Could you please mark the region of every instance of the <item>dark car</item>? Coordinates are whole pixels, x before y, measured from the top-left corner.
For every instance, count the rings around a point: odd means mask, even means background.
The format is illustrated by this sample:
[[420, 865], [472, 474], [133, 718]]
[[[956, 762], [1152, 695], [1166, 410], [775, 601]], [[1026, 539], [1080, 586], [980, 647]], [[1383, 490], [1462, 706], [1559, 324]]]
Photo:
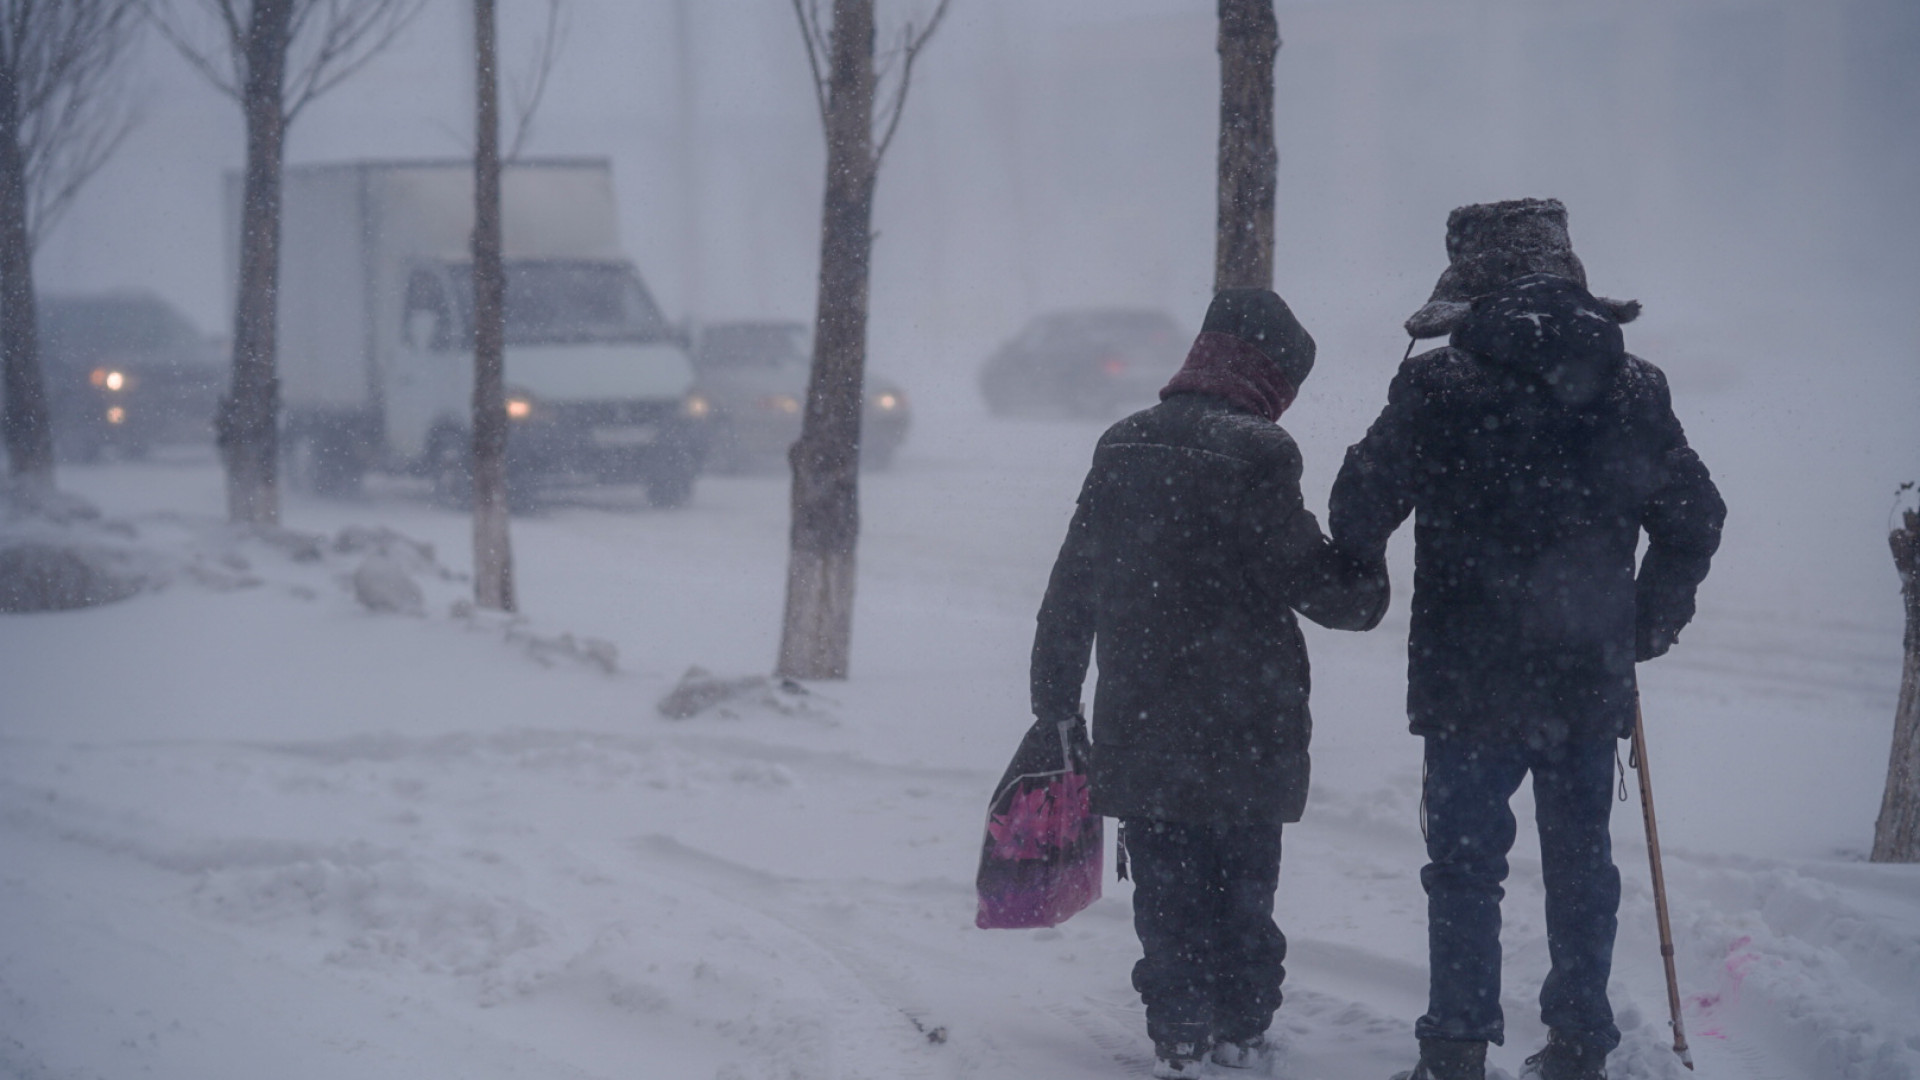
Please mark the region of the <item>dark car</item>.
[[122, 457], [140, 458], [160, 443], [211, 443], [215, 408], [225, 382], [225, 366], [211, 344], [178, 310], [156, 296], [140, 293], [43, 297], [39, 307], [40, 355], [48, 389], [56, 453], [65, 460], [93, 461], [109, 450]]
[[[800, 434], [811, 359], [810, 327], [798, 321], [755, 321], [711, 324], [698, 333], [693, 352], [698, 381], [696, 393], [709, 425], [708, 465], [717, 471], [740, 472], [773, 468], [784, 462], [787, 450]], [[862, 421], [862, 465], [871, 469], [889, 466], [910, 427], [910, 412], [904, 392], [886, 379], [869, 375], [865, 385], [865, 409]]]
[[1058, 311], [1037, 316], [987, 360], [979, 373], [981, 391], [991, 412], [997, 415], [1063, 415], [1110, 418], [1131, 408], [1149, 406], [1183, 361], [1188, 336], [1171, 316], [1153, 309], [1113, 308]]

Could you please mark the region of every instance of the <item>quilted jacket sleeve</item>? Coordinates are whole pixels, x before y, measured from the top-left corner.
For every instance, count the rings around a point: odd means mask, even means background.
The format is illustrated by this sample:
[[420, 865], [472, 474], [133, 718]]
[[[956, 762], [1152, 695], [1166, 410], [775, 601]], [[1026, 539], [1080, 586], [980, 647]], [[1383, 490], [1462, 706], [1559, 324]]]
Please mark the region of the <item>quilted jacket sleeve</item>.
[[1330, 495], [1329, 523], [1332, 542], [1336, 548], [1361, 565], [1378, 567], [1383, 574], [1388, 540], [1414, 509], [1417, 485], [1417, 452], [1416, 427], [1425, 396], [1413, 372], [1417, 358], [1402, 367], [1389, 386], [1387, 406], [1359, 442], [1349, 448]]
[[1031, 702], [1035, 717], [1056, 722], [1074, 717], [1080, 709], [1080, 694], [1089, 666], [1099, 600], [1098, 551], [1092, 523], [1093, 480], [1091, 475], [1083, 489], [1051, 575], [1038, 616], [1030, 664]]
[[1665, 654], [1694, 615], [1696, 593], [1719, 546], [1726, 508], [1704, 462], [1689, 445], [1672, 407], [1664, 377], [1650, 365], [1643, 365], [1655, 385], [1648, 427], [1655, 441], [1655, 483], [1641, 510], [1641, 522], [1649, 541], [1636, 578], [1636, 660], [1645, 661]]

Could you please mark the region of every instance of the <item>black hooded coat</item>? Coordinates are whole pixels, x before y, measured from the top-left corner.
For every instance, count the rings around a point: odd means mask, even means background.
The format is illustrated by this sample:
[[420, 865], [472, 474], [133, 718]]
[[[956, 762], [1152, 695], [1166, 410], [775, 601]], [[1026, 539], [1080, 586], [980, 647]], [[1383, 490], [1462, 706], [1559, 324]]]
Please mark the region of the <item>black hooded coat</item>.
[[[1334, 550], [1301, 498], [1301, 456], [1291, 437], [1271, 419], [1218, 394], [1179, 391], [1177, 378], [1158, 405], [1119, 421], [1100, 438], [1038, 617], [1031, 667], [1033, 710], [1043, 720], [1074, 716], [1096, 642], [1099, 678], [1093, 713], [1093, 809], [1104, 816], [1225, 825], [1298, 821], [1305, 805], [1309, 777], [1309, 666], [1295, 611], [1331, 628], [1364, 629], [1374, 625], [1387, 605], [1385, 573], [1366, 570]], [[1208, 329], [1261, 349], [1293, 389], [1311, 365], [1313, 343], [1278, 298], [1267, 293], [1264, 330], [1210, 313]]]
[[[1382, 564], [1389, 534], [1415, 513], [1415, 581], [1409, 644], [1409, 718], [1415, 734], [1551, 741], [1569, 737], [1627, 736], [1634, 718], [1634, 663], [1663, 654], [1693, 615], [1696, 590], [1717, 547], [1726, 510], [1704, 464], [1687, 443], [1659, 368], [1625, 352], [1614, 308], [1568, 278], [1533, 273], [1477, 298], [1452, 330], [1450, 345], [1407, 359], [1391, 383], [1386, 409], [1347, 456], [1332, 493], [1329, 524], [1335, 543], [1358, 559]], [[1635, 549], [1643, 528], [1649, 542], [1636, 578]]]

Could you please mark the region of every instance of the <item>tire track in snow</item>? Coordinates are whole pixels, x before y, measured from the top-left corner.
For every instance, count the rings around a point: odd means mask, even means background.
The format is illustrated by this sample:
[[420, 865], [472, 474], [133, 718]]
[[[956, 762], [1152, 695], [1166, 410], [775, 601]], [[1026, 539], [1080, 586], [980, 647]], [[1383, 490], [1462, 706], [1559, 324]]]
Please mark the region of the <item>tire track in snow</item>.
[[792, 882], [697, 850], [667, 836], [651, 835], [634, 841], [632, 849], [652, 869], [701, 890], [707, 899], [725, 909], [741, 913], [824, 962], [805, 966], [829, 997], [833, 1028], [828, 1034], [834, 1046], [835, 1077], [904, 1080], [934, 1077], [939, 1064], [936, 1058], [946, 1038], [945, 1030], [907, 997], [904, 985], [836, 936], [802, 924], [782, 909], [794, 902]]

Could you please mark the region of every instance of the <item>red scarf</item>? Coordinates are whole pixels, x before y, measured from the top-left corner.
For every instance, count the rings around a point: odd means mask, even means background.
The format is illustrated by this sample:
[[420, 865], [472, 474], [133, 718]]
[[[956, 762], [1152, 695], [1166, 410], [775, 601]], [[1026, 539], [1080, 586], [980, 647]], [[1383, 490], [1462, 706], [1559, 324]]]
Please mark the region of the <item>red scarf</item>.
[[1202, 332], [1198, 336], [1182, 368], [1159, 394], [1162, 400], [1179, 393], [1199, 393], [1223, 398], [1235, 407], [1276, 421], [1295, 398], [1297, 390], [1281, 373], [1278, 366], [1254, 345], [1232, 335], [1216, 332]]

